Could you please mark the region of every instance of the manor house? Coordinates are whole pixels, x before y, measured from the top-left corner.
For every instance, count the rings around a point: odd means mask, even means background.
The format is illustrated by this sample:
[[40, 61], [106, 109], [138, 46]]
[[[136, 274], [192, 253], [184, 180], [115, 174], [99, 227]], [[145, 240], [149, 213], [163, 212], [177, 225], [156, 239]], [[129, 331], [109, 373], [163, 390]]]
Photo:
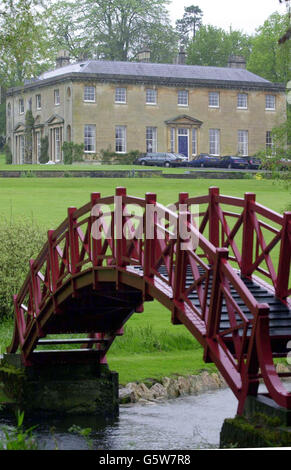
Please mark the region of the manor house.
[[45, 73], [21, 87], [10, 88], [6, 95], [7, 117], [7, 141], [11, 149], [14, 163], [25, 164], [25, 116], [28, 109], [32, 111], [34, 119], [32, 146], [32, 163], [39, 162], [42, 137], [48, 136], [49, 159], [56, 162], [62, 161], [62, 145], [65, 140], [84, 144], [85, 159], [96, 158], [102, 149], [124, 154], [132, 150], [182, 153], [190, 159], [201, 152], [219, 156], [232, 154], [250, 155], [271, 145], [271, 129], [286, 120], [285, 85], [273, 83], [246, 70], [244, 61], [240, 57], [231, 56], [227, 68], [185, 65], [183, 59], [174, 64], [158, 64], [147, 61], [125, 62], [98, 60], [83, 60], [72, 64], [64, 52], [57, 60], [57, 69]]

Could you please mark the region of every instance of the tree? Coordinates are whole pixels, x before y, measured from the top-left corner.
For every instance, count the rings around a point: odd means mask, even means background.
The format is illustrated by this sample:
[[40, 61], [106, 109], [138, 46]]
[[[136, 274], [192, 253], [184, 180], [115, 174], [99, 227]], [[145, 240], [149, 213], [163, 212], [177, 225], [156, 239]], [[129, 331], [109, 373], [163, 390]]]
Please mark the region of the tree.
[[[177, 39], [174, 30], [171, 26], [166, 8], [170, 0], [82, 0], [78, 2], [66, 2], [60, 1], [53, 5], [54, 15], [54, 21], [50, 23], [50, 30], [54, 43], [70, 52], [73, 57], [84, 56], [91, 58], [102, 58], [108, 60], [131, 60], [141, 48], [148, 47], [154, 50], [154, 58], [165, 57], [171, 62], [177, 49]], [[158, 47], [165, 52], [158, 54]]]
[[287, 105], [287, 120], [280, 125], [272, 129], [272, 134], [273, 146], [274, 152], [277, 158], [284, 158], [291, 159], [291, 105]]
[[209, 25], [202, 25], [196, 35], [194, 40], [192, 40], [187, 49], [187, 63], [192, 64], [208, 66], [227, 67], [229, 55], [243, 55], [247, 61], [251, 51], [251, 41], [250, 37], [239, 31], [233, 30], [231, 29], [227, 32], [220, 28]]
[[25, 79], [31, 78], [39, 73], [45, 67], [49, 57], [49, 48], [43, 21], [44, 10], [41, 3], [36, 0], [2, 0], [0, 12], [0, 84], [5, 85], [9, 87], [23, 84]]
[[280, 44], [278, 42], [279, 38], [283, 35], [287, 28], [289, 23], [288, 15], [282, 15], [276, 12], [267, 19], [262, 26], [258, 28], [255, 36], [252, 41], [252, 52], [247, 63], [247, 68], [254, 73], [274, 82], [287, 82], [291, 77], [290, 63], [291, 45], [290, 41]]
[[176, 29], [179, 35], [182, 44], [185, 45], [187, 44], [189, 40], [194, 39], [198, 30], [202, 26], [202, 21], [203, 13], [199, 6], [192, 5], [184, 8], [184, 13], [183, 18], [176, 21]]

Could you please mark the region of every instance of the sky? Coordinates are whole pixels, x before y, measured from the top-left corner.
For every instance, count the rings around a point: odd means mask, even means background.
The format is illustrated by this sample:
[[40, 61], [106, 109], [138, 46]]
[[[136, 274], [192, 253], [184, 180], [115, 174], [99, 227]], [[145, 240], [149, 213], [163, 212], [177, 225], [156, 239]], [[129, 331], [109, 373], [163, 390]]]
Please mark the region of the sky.
[[182, 18], [184, 11], [184, 7], [192, 5], [199, 6], [203, 13], [203, 23], [229, 30], [230, 26], [236, 30], [240, 30], [248, 34], [253, 34], [258, 26], [262, 25], [264, 22], [273, 12], [286, 13], [286, 3], [282, 4], [277, 0], [172, 0], [168, 8], [173, 26], [175, 23], [176, 19]]

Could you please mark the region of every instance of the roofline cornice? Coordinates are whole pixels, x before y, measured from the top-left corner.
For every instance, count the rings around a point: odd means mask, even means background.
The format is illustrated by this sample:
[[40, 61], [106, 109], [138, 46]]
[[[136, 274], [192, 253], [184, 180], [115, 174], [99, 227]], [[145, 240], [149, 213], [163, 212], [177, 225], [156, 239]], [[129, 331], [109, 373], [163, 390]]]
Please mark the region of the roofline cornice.
[[244, 81], [217, 80], [201, 79], [195, 79], [168, 77], [120, 75], [85, 73], [75, 72], [54, 77], [43, 80], [39, 80], [23, 86], [11, 88], [7, 90], [7, 96], [12, 96], [24, 92], [66, 82], [94, 81], [102, 83], [137, 84], [151, 85], [155, 84], [164, 86], [198, 88], [234, 89], [246, 90], [257, 90], [279, 92], [285, 92], [286, 88], [285, 84], [281, 83], [250, 82]]

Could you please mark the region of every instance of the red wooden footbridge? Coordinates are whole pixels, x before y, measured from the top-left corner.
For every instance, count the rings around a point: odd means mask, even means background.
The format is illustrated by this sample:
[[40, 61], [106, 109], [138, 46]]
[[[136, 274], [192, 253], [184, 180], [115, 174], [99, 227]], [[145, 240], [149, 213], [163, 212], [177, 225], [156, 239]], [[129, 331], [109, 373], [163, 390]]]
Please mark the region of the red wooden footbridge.
[[[281, 379], [289, 373], [277, 374], [273, 358], [287, 357], [288, 343], [291, 339], [290, 268], [291, 244], [291, 211], [281, 215], [256, 202], [255, 193], [246, 193], [243, 199], [221, 195], [218, 188], [211, 187], [207, 195], [194, 197], [181, 192], [175, 207], [167, 208], [158, 203], [155, 194], [149, 193], [143, 198], [128, 196], [124, 188], [117, 188], [115, 196], [103, 197], [98, 193], [92, 193], [90, 202], [79, 209], [70, 206], [67, 217], [57, 229], [48, 231], [48, 240], [35, 260], [30, 260], [30, 270], [20, 291], [14, 298], [15, 314], [14, 334], [8, 353], [16, 353], [19, 347], [24, 366], [56, 361], [69, 362], [106, 361], [106, 354], [116, 336], [123, 334], [123, 326], [134, 312], [142, 312], [144, 302], [155, 299], [169, 310], [173, 324], [183, 324], [202, 345], [205, 362], [214, 362], [238, 400], [238, 413], [242, 413], [246, 397], [258, 394], [259, 383], [262, 379], [267, 389], [267, 395], [281, 406], [291, 410], [291, 394], [285, 388]], [[63, 343], [79, 345], [79, 349], [43, 350], [43, 346]], [[190, 207], [199, 205], [199, 216], [191, 214]], [[139, 214], [134, 214], [129, 210], [132, 205], [139, 206]], [[182, 218], [186, 225], [188, 240], [182, 232]], [[117, 218], [122, 230], [116, 234]], [[56, 338], [42, 339], [49, 335], [61, 335]], [[188, 241], [195, 238], [197, 242], [195, 247]], [[118, 195], [119, 211], [114, 209]], [[71, 337], [85, 332], [86, 337]]]

